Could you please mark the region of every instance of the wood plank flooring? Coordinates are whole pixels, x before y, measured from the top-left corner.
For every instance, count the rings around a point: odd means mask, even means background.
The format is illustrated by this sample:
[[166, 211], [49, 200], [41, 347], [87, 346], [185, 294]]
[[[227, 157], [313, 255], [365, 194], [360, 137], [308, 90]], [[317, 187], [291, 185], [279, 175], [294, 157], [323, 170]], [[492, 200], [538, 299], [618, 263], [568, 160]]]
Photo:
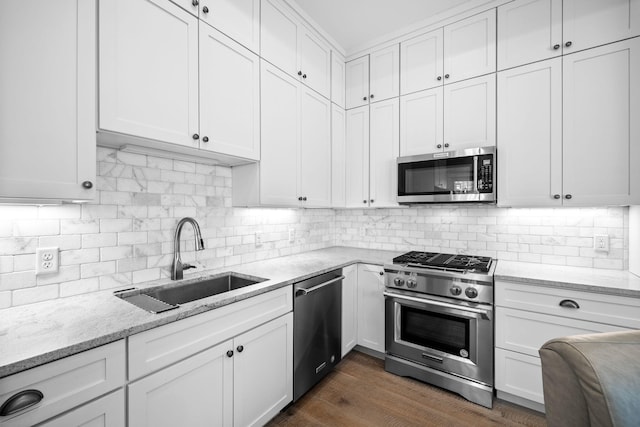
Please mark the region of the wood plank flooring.
[[384, 371], [384, 361], [353, 350], [323, 381], [297, 402], [283, 411], [268, 424], [269, 427], [302, 426], [322, 427], [327, 426], [363, 427], [386, 426], [456, 427], [513, 426], [543, 427], [547, 424], [542, 414], [499, 400], [494, 402], [493, 410], [469, 402], [456, 394], [407, 378], [397, 376]]

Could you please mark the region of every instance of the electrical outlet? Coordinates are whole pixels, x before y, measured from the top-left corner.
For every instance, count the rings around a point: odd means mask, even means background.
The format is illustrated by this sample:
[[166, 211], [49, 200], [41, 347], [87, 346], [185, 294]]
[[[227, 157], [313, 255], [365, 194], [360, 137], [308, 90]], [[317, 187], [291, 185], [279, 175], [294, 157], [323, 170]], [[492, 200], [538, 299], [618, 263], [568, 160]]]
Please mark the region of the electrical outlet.
[[257, 247], [262, 245], [262, 232], [258, 231], [255, 234], [255, 246]]
[[594, 247], [595, 251], [602, 252], [609, 252], [609, 236], [605, 234], [600, 235], [596, 234], [595, 236], [594, 234]]
[[49, 247], [47, 248], [36, 248], [36, 275], [40, 275], [45, 274], [54, 273], [58, 272], [59, 268], [59, 247]]
[[295, 241], [295, 230], [294, 228], [290, 228], [288, 231], [288, 239], [289, 243], [294, 243]]

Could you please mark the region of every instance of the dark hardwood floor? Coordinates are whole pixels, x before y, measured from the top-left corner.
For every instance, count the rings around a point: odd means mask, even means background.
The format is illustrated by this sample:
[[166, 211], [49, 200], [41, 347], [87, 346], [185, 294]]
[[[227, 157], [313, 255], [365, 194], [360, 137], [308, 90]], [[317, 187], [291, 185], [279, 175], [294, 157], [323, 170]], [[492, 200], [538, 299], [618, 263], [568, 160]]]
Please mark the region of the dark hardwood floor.
[[337, 367], [333, 372], [295, 404], [284, 410], [267, 425], [271, 427], [292, 426], [360, 426], [364, 427], [381, 426], [463, 426], [468, 427], [491, 426], [516, 426], [545, 427], [546, 423], [542, 414], [499, 400], [494, 402], [493, 410], [469, 402], [455, 394], [411, 379], [397, 376], [384, 371], [384, 361], [353, 350]]

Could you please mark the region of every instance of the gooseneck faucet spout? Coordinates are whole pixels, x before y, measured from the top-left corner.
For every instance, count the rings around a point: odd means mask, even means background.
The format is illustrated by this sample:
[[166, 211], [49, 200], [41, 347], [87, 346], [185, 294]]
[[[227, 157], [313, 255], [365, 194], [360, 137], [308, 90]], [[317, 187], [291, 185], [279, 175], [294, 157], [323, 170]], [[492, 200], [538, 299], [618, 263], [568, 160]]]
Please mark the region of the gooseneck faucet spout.
[[183, 227], [186, 223], [190, 223], [194, 229], [195, 245], [195, 250], [200, 251], [204, 249], [204, 244], [199, 225], [195, 219], [189, 217], [185, 217], [178, 222], [174, 237], [174, 258], [172, 266], [171, 275], [171, 280], [179, 280], [183, 279], [183, 270], [197, 267], [195, 265], [185, 264], [182, 263], [180, 253], [180, 237]]

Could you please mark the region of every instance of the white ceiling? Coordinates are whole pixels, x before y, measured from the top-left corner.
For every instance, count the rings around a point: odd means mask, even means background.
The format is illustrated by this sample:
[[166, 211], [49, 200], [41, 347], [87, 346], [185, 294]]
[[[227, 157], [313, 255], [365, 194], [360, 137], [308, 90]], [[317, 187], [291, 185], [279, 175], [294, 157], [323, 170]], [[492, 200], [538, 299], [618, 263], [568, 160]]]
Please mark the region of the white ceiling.
[[452, 11], [467, 2], [471, 8], [475, 0], [293, 0], [345, 50], [349, 54], [375, 40], [404, 28], [432, 18], [437, 15]]

